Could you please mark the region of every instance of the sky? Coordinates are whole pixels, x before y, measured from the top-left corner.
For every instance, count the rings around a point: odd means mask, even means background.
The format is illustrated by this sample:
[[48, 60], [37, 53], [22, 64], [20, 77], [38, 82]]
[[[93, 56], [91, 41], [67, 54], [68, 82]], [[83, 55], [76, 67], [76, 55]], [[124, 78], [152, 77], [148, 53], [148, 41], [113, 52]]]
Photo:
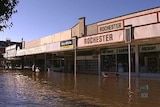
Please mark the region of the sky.
[[23, 40], [27, 42], [41, 38], [47, 36], [61, 32], [68, 30], [78, 23], [78, 19], [82, 17], [86, 17], [86, 24], [90, 24], [104, 20], [124, 15], [152, 8], [159, 7], [160, 5], [160, 0], [18, 0], [20, 1], [17, 7], [15, 8], [19, 11], [17, 13], [13, 15], [10, 21], [13, 22], [13, 27], [9, 28], [11, 29], [6, 29], [2, 32], [0, 32], [0, 41], [5, 41], [6, 39], [10, 39], [11, 41], [20, 42], [23, 37]]

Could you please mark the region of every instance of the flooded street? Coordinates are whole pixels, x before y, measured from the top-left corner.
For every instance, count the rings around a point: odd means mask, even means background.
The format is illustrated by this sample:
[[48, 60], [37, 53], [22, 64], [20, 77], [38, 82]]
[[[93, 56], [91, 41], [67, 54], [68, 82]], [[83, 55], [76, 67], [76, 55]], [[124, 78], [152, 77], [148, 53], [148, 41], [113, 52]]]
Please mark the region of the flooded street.
[[131, 93], [129, 93], [127, 88], [128, 86], [128, 78], [124, 77], [114, 78], [104, 78], [100, 76], [96, 75], [86, 74], [77, 74], [76, 79], [73, 74], [68, 73], [50, 72], [41, 72], [37, 73], [29, 71], [2, 71], [1, 69], [0, 74], [0, 103], [1, 107], [160, 107], [160, 79], [156, 78], [156, 79], [152, 78], [146, 79], [148, 78], [132, 78], [131, 85], [132, 86]]

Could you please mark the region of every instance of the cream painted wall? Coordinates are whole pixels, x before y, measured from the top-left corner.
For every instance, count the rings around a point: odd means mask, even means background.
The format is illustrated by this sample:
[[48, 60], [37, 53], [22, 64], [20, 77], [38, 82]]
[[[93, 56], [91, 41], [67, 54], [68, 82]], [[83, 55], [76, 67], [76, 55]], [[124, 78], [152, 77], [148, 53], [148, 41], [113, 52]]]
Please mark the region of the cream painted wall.
[[88, 25], [86, 26], [87, 30], [87, 35], [90, 35], [97, 34], [97, 30], [98, 32], [97, 27], [97, 23], [93, 23], [95, 24]]
[[133, 18], [129, 19], [127, 19], [124, 21], [125, 25], [128, 25], [137, 26], [149, 24], [158, 22], [157, 21], [157, 14], [155, 13], [151, 14], [146, 15]]
[[28, 42], [25, 43], [25, 48], [30, 48], [35, 47], [40, 45], [40, 39], [38, 39]]
[[79, 24], [76, 24], [72, 29], [72, 36], [76, 36], [79, 37]]
[[81, 17], [83, 18], [79, 18], [79, 22], [74, 26], [71, 28], [72, 32], [72, 36], [82, 37], [82, 36], [86, 35], [85, 32], [86, 34], [85, 29], [86, 31], [85, 26], [85, 17]]
[[51, 43], [56, 42], [58, 42], [66, 40], [71, 39], [71, 30], [66, 30], [68, 31], [65, 31], [51, 35], [51, 39], [50, 37], [51, 40]]
[[28, 42], [25, 43], [25, 48], [31, 48], [43, 45], [55, 42], [58, 42], [71, 39], [71, 30], [70, 29], [59, 33], [58, 33], [51, 35], [38, 39]]
[[47, 36], [40, 39], [40, 45], [42, 45], [52, 43], [52, 36]]
[[158, 19], [160, 23], [160, 11], [158, 14]]
[[[160, 29], [159, 24], [155, 25], [151, 25], [145, 26], [148, 24], [158, 23], [156, 22], [159, 21], [160, 21], [160, 8], [156, 8], [154, 9], [148, 10], [135, 13], [127, 15], [126, 15], [119, 17], [107, 20], [92, 24], [87, 26], [87, 36], [90, 35], [94, 35], [94, 36], [98, 34], [97, 31], [98, 26], [99, 26], [103, 25], [107, 23], [107, 24], [111, 24], [115, 22], [122, 21], [124, 21], [124, 24], [127, 25], [132, 24], [133, 26], [137, 26], [146, 25], [141, 27], [135, 28], [135, 39], [145, 38], [151, 37], [160, 36], [158, 33], [159, 33], [158, 29]], [[25, 43], [25, 48], [30, 48], [42, 45], [51, 43], [58, 42], [71, 39], [71, 36], [76, 36], [81, 37], [80, 32], [82, 29], [80, 30], [80, 24], [79, 24], [80, 22], [82, 27], [83, 26], [83, 24], [85, 19], [81, 18], [79, 19], [79, 23], [75, 25], [72, 29], [51, 35], [35, 40], [28, 42]], [[82, 41], [82, 43], [78, 43], [80, 47], [83, 43], [83, 40], [78, 40], [78, 42]], [[123, 34], [121, 32], [121, 38], [123, 38]], [[122, 42], [122, 39], [119, 39], [119, 36], [117, 36], [119, 40], [117, 41], [121, 40]], [[114, 32], [110, 31], [113, 33], [115, 33]], [[114, 31], [116, 32], [118, 31]], [[80, 37], [79, 39], [81, 39]]]
[[151, 38], [154, 37], [160, 37], [160, 24], [158, 24], [160, 23], [156, 24], [145, 26], [135, 28], [134, 33], [134, 38], [137, 39]]
[[156, 8], [154, 9], [148, 10], [135, 13], [122, 16], [116, 18], [110, 19], [100, 22], [97, 23], [97, 25], [101, 25], [107, 23], [111, 23], [116, 21], [125, 20], [123, 19], [128, 19], [140, 16], [150, 14], [157, 12], [159, 12], [160, 10], [160, 8]]

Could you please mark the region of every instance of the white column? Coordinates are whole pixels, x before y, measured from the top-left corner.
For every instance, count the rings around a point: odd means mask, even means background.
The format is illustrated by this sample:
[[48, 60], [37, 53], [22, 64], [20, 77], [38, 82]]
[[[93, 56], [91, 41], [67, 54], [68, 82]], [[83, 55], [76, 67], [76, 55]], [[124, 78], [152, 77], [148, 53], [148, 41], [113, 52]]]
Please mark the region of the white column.
[[76, 77], [77, 70], [76, 66], [77, 68], [77, 61], [76, 63], [77, 59], [77, 51], [76, 53], [77, 49], [77, 37], [75, 36], [73, 37], [72, 38], [72, 39], [74, 47], [74, 76]]
[[46, 53], [44, 53], [44, 70], [45, 72], [47, 68], [46, 67], [46, 61], [47, 63], [46, 58]]
[[138, 45], [135, 45], [135, 72], [138, 77], [139, 74], [139, 56]]
[[[77, 54], [76, 50], [76, 46], [75, 44], [74, 55], [74, 73], [75, 77], [76, 75], [77, 70], [76, 72], [77, 68], [76, 69], [77, 66], [77, 61], [76, 63], [77, 59]], [[75, 41], [76, 41], [76, 40], [75, 39]]]
[[100, 76], [101, 72], [101, 54], [99, 52], [98, 57], [98, 73]]
[[131, 90], [131, 45], [132, 44], [128, 43], [128, 59], [129, 67], [128, 65], [129, 69], [129, 90]]

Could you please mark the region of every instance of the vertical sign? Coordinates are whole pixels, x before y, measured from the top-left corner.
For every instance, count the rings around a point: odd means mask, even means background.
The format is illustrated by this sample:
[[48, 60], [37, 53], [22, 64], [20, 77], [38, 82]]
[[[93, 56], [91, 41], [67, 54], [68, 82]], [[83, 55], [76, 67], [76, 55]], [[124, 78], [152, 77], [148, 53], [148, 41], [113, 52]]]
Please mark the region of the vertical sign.
[[131, 43], [132, 37], [132, 25], [127, 26], [125, 28], [125, 33], [124, 31], [125, 37], [126, 38], [124, 38], [126, 43]]
[[128, 71], [129, 69], [128, 74], [128, 80], [129, 78], [128, 83], [129, 87], [128, 85], [129, 92], [131, 92], [131, 40], [132, 30], [131, 32], [132, 28], [132, 25], [130, 25], [125, 27], [125, 33], [124, 31], [125, 37], [125, 43], [129, 44], [128, 45], [128, 64], [129, 62], [128, 67], [129, 68]]

